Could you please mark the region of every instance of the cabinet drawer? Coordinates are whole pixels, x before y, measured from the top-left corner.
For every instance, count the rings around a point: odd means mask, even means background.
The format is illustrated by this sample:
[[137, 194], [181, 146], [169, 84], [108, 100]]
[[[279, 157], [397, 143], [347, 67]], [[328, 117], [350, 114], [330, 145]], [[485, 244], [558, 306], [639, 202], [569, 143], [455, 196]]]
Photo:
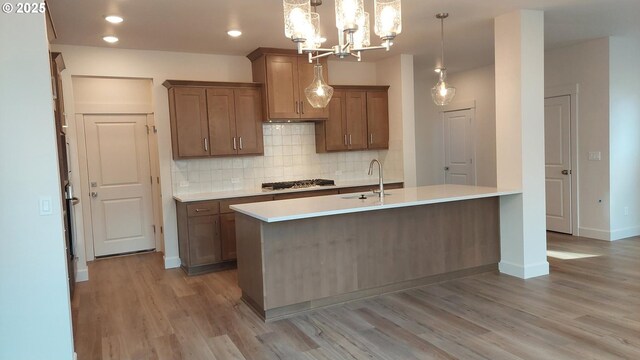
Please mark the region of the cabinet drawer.
[[221, 200], [220, 203], [220, 213], [233, 213], [233, 209], [232, 211], [228, 206], [248, 203], [269, 201], [273, 200], [273, 196], [269, 195], [262, 196], [257, 196], [245, 197], [229, 199]]
[[[344, 188], [340, 189], [340, 194], [359, 193], [365, 193], [370, 192], [375, 189], [379, 189], [377, 185], [371, 185], [367, 186], [363, 186], [355, 187]], [[386, 189], [386, 184], [385, 187]]]
[[279, 194], [275, 195], [274, 198], [276, 200], [280, 200], [300, 198], [331, 195], [335, 195], [339, 194], [338, 189], [331, 189], [327, 190], [323, 190], [309, 191], [298, 192]]
[[187, 205], [187, 213], [189, 217], [211, 215], [219, 213], [219, 201], [208, 201], [206, 202], [200, 202]]

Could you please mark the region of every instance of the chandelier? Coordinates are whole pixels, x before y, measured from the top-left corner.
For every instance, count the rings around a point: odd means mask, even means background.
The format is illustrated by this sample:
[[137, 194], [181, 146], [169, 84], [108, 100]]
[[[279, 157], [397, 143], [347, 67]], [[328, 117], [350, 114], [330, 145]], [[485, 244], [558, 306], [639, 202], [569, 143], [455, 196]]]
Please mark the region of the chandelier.
[[439, 74], [439, 80], [436, 85], [431, 89], [433, 102], [439, 106], [444, 106], [449, 104], [453, 99], [456, 93], [456, 88], [447, 83], [446, 78], [446, 74], [447, 70], [444, 61], [444, 20], [450, 15], [447, 13], [440, 13], [435, 16], [441, 23], [441, 65], [434, 70]]
[[[310, 62], [315, 59], [334, 55], [341, 59], [354, 56], [360, 62], [362, 52], [372, 50], [384, 50], [389, 51], [395, 37], [400, 34], [402, 29], [401, 18], [401, 0], [375, 0], [375, 18], [374, 31], [380, 38], [382, 42], [380, 46], [371, 46], [370, 39], [370, 15], [364, 11], [364, 0], [335, 0], [335, 6], [336, 26], [338, 30], [338, 44], [329, 48], [323, 48], [319, 28], [320, 20], [315, 8], [322, 4], [322, 0], [283, 0], [285, 32], [286, 37], [295, 42], [299, 54], [308, 53]], [[312, 5], [315, 11], [311, 10]]]

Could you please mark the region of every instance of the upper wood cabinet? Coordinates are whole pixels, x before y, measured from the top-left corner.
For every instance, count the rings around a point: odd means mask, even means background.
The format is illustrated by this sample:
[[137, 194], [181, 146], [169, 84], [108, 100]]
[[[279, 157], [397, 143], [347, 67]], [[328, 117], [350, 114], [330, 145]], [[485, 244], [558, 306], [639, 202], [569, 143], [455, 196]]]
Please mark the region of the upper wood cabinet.
[[388, 100], [387, 91], [389, 86], [334, 86], [334, 95], [328, 107], [329, 115], [327, 121], [315, 123], [316, 151], [321, 152], [373, 149], [387, 149], [389, 136]]
[[368, 149], [388, 149], [389, 145], [389, 124], [388, 101], [388, 93], [386, 89], [377, 91], [373, 90], [367, 91], [367, 124], [368, 134], [367, 138], [368, 144]]
[[263, 154], [261, 84], [202, 82], [167, 80], [164, 84], [169, 90], [169, 99], [173, 154], [174, 159], [214, 156], [231, 156], [236, 155]]
[[[263, 102], [265, 106], [265, 119], [270, 121], [313, 120], [325, 120], [328, 116], [327, 108], [319, 109], [313, 108], [306, 98], [303, 90], [312, 83], [314, 76], [314, 65], [308, 62], [308, 55], [298, 55], [294, 50], [259, 48], [247, 56], [252, 62], [253, 78], [254, 82], [265, 84], [265, 91], [263, 95]], [[323, 78], [328, 82], [327, 61], [325, 57], [320, 61], [323, 65]]]

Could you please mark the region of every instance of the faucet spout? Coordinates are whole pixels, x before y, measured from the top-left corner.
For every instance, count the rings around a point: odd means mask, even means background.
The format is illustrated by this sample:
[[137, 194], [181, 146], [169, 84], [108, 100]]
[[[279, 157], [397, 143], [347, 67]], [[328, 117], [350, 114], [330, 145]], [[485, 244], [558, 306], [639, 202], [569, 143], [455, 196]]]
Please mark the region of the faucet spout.
[[375, 162], [378, 166], [379, 178], [379, 190], [377, 191], [381, 200], [382, 199], [384, 198], [384, 189], [383, 170], [382, 165], [377, 159], [373, 159], [370, 163], [368, 174], [370, 177], [373, 173], [373, 167]]

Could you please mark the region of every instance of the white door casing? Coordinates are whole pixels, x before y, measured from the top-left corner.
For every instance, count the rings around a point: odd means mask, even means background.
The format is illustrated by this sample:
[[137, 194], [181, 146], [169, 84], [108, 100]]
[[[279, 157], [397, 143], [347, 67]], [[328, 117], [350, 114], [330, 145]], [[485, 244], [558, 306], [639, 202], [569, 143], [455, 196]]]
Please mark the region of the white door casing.
[[89, 180], [90, 202], [95, 256], [101, 256], [155, 249], [153, 229], [153, 217], [149, 149], [146, 126], [146, 115], [84, 115], [87, 161]]
[[471, 109], [449, 111], [443, 113], [444, 121], [444, 171], [446, 184], [476, 185], [475, 170], [475, 143], [473, 125], [473, 115], [474, 111]]
[[571, 128], [571, 96], [566, 95], [555, 97], [545, 98], [545, 175], [546, 197], [546, 212], [547, 230], [571, 234], [573, 226], [572, 221], [572, 179]]

